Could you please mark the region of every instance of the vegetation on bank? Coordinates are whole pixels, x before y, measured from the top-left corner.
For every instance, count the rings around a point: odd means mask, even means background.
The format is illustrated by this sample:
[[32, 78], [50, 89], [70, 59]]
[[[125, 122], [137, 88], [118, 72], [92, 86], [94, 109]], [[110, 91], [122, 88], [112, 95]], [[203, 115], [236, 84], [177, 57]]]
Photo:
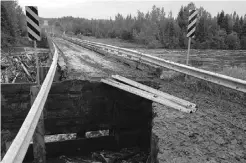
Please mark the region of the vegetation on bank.
[[244, 67], [239, 66], [236, 66], [232, 67], [227, 67], [223, 69], [220, 73], [225, 75], [240, 79], [246, 80], [246, 68]]
[[[149, 48], [153, 48], [160, 47], [173, 49], [176, 48], [187, 48], [187, 36], [186, 38], [187, 31], [189, 10], [190, 6], [195, 6], [192, 2], [186, 6], [182, 6], [176, 18], [171, 12], [166, 13], [163, 7], [161, 8], [154, 6], [151, 11], [144, 13], [138, 10], [136, 18], [130, 15], [124, 17], [120, 14], [116, 15], [114, 20], [103, 20], [91, 19], [91, 20], [83, 18], [66, 17], [50, 19], [50, 25], [54, 25], [59, 31], [68, 33], [79, 34], [90, 36], [94, 36], [98, 38], [118, 38], [146, 45]], [[212, 17], [210, 13], [200, 6], [195, 38], [192, 43], [192, 48], [201, 49], [246, 49], [246, 16], [241, 17], [235, 12], [232, 14], [227, 14], [222, 11], [216, 16]]]
[[4, 48], [13, 45], [19, 44], [22, 40], [21, 38], [26, 36], [27, 34], [26, 23], [25, 16], [21, 8], [16, 1], [1, 1], [1, 48]]
[[[33, 42], [29, 41], [27, 35], [26, 17], [25, 14], [20, 6], [17, 1], [1, 1], [1, 50], [4, 50], [10, 48], [14, 46], [33, 46]], [[41, 41], [37, 41], [37, 47], [46, 48], [48, 48], [48, 46], [45, 32], [41, 30]]]

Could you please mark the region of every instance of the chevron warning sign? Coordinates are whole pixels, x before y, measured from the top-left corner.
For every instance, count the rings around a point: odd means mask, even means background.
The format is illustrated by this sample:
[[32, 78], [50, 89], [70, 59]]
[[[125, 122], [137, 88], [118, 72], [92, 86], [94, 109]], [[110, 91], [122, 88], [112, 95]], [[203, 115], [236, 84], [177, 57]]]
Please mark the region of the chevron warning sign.
[[198, 11], [196, 10], [190, 10], [189, 15], [188, 30], [187, 37], [193, 37], [195, 33], [196, 25]]
[[40, 30], [41, 32], [40, 28], [39, 23], [38, 11], [36, 6], [26, 6], [26, 13], [27, 27], [28, 35], [29, 39], [36, 41], [40, 41]]

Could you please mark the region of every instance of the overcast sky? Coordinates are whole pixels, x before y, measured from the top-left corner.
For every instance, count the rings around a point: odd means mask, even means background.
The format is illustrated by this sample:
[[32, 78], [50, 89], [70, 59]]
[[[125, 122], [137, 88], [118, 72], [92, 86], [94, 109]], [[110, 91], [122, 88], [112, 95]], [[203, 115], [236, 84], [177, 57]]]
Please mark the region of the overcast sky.
[[[166, 1], [164, 0], [160, 1], [141, 0], [143, 1], [131, 0], [132, 1], [126, 0], [115, 0], [113, 1], [105, 0], [48, 0], [17, 0], [24, 10], [24, 6], [28, 6], [32, 5], [38, 7], [40, 17], [48, 18], [68, 16], [88, 18], [89, 19], [93, 18], [94, 19], [109, 19], [111, 16], [112, 20], [116, 14], [119, 13], [123, 14], [124, 17], [128, 14], [135, 16], [138, 10], [139, 10], [145, 13], [151, 10], [152, 6], [155, 5], [158, 7], [164, 7], [165, 12], [167, 13], [171, 10], [175, 18], [182, 5], [187, 5], [190, 1]], [[223, 10], [227, 13], [233, 13], [235, 10], [240, 16], [244, 16], [246, 13], [246, 1], [193, 1], [198, 9], [201, 6], [206, 10], [212, 14], [212, 16], [216, 16], [218, 12]]]

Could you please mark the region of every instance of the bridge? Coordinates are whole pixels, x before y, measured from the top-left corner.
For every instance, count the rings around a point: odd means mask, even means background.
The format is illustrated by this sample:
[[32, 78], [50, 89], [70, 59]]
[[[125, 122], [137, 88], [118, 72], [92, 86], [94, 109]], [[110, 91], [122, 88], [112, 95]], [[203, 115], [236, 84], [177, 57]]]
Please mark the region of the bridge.
[[[32, 104], [30, 109], [22, 110], [11, 110], [12, 118], [19, 121], [9, 122], [7, 116], [3, 118], [3, 125], [7, 125], [17, 132], [1, 163], [13, 163], [26, 161], [34, 159], [45, 162], [46, 157], [56, 157], [63, 154], [79, 155], [98, 150], [117, 150], [127, 147], [138, 146], [149, 151], [148, 162], [168, 162], [176, 156], [177, 162], [184, 157], [193, 162], [198, 161], [209, 161], [209, 134], [213, 133], [209, 127], [213, 126], [220, 130], [234, 131], [234, 127], [239, 128], [238, 135], [241, 141], [245, 140], [245, 129], [227, 118], [221, 109], [216, 110], [216, 102], [199, 105], [202, 103], [198, 97], [205, 97], [204, 93], [187, 90], [180, 94], [184, 89], [177, 83], [168, 80], [164, 81], [160, 79], [160, 70], [167, 73], [173, 71], [186, 75], [181, 83], [189, 78], [218, 85], [224, 89], [235, 91], [244, 96], [246, 92], [246, 81], [166, 60], [133, 50], [80, 39], [69, 36], [49, 37], [50, 50], [52, 55], [52, 63], [40, 88], [34, 85], [22, 86], [18, 90], [27, 96], [30, 89], [31, 91]], [[62, 133], [77, 133], [77, 139], [61, 142], [46, 142], [43, 135], [52, 135]], [[71, 67], [66, 70], [67, 80], [60, 82], [54, 82], [58, 69], [62, 69], [67, 66]], [[86, 132], [109, 130], [107, 135], [95, 138], [86, 138]], [[211, 138], [217, 148], [222, 144], [226, 144], [224, 138], [217, 133]], [[198, 147], [199, 141], [208, 141], [208, 147]], [[176, 144], [183, 144], [183, 149], [175, 149]], [[1, 89], [11, 92], [11, 85]], [[227, 105], [227, 100], [220, 100], [222, 104]], [[229, 109], [232, 115], [239, 114]], [[233, 152], [228, 148], [227, 153]], [[216, 115], [221, 117], [215, 120]], [[159, 84], [164, 87], [159, 89]], [[204, 133], [204, 137], [198, 133]], [[218, 149], [221, 153], [224, 149]], [[4, 94], [5, 98], [9, 96]]]

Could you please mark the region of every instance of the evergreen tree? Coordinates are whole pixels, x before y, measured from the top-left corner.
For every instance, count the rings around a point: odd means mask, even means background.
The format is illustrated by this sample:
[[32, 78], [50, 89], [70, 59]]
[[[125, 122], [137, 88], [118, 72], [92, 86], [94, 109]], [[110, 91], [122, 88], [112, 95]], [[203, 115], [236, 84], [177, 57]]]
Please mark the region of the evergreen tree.
[[227, 34], [230, 34], [232, 30], [233, 26], [232, 28], [232, 23], [230, 23], [230, 17], [227, 13], [224, 19], [223, 26], [223, 28], [226, 30]]
[[224, 23], [223, 24], [224, 20], [224, 12], [222, 9], [222, 11], [217, 18], [217, 22], [220, 27], [222, 28], [222, 27]]
[[240, 28], [239, 17], [237, 14], [234, 25], [233, 26], [233, 31], [234, 31], [238, 34], [240, 34]]
[[245, 22], [242, 27], [241, 35], [242, 37], [246, 36], [246, 22]]
[[232, 33], [226, 36], [226, 40], [225, 41], [229, 49], [234, 50], [235, 49], [239, 49], [240, 47], [240, 41], [236, 33]]

